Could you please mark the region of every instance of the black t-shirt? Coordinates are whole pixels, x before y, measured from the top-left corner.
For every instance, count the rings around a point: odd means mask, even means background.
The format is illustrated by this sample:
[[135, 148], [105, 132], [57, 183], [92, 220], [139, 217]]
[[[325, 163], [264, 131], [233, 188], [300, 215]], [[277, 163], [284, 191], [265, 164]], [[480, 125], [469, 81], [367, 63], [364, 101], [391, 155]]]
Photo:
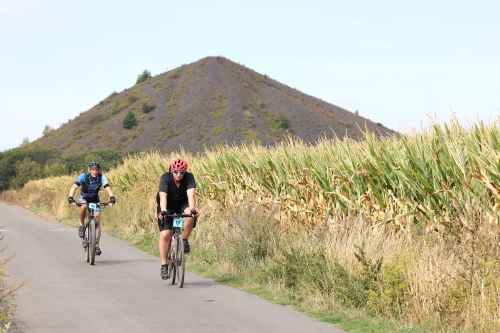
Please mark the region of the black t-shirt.
[[179, 187], [176, 186], [171, 172], [166, 172], [160, 177], [159, 191], [156, 198], [158, 205], [160, 201], [159, 192], [163, 192], [167, 193], [167, 207], [175, 207], [180, 205], [188, 201], [187, 190], [192, 188], [196, 188], [195, 178], [193, 174], [188, 172], [185, 174], [181, 180]]

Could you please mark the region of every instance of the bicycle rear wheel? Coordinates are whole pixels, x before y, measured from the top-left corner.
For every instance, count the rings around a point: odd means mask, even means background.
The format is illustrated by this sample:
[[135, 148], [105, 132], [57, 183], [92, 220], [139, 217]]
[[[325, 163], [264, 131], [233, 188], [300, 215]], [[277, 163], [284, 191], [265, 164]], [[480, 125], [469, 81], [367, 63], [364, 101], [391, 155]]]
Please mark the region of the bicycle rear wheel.
[[89, 223], [89, 228], [88, 226], [89, 232], [89, 244], [90, 260], [90, 264], [94, 266], [95, 258], [95, 253], [97, 237], [96, 236], [96, 222], [93, 218]]
[[184, 283], [185, 267], [185, 259], [184, 246], [184, 242], [182, 236], [178, 235], [178, 243], [176, 263], [177, 263], [177, 274], [179, 287], [182, 288]]

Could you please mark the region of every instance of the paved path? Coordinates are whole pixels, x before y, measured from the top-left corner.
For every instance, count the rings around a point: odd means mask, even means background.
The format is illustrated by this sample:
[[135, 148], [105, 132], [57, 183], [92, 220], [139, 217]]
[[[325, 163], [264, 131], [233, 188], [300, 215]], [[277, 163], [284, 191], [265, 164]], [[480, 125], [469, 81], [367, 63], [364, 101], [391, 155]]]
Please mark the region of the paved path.
[[0, 247], [6, 247], [1, 257], [16, 253], [15, 257], [5, 266], [8, 277], [3, 280], [8, 284], [18, 283], [28, 278], [34, 278], [18, 292], [15, 302], [18, 306], [16, 313], [17, 326], [26, 333], [111, 332], [197, 332], [223, 332], [295, 333], [326, 332], [339, 333], [344, 332], [329, 324], [317, 322], [287, 307], [274, 304], [238, 290], [198, 276], [186, 271], [184, 289], [170, 284], [170, 280], [164, 281], [159, 276], [160, 264], [158, 258], [140, 251], [118, 239], [102, 234], [101, 246], [103, 254], [97, 258], [94, 267], [85, 262], [85, 255], [75, 228], [46, 220], [23, 208], [0, 203], [0, 232], [3, 237]]

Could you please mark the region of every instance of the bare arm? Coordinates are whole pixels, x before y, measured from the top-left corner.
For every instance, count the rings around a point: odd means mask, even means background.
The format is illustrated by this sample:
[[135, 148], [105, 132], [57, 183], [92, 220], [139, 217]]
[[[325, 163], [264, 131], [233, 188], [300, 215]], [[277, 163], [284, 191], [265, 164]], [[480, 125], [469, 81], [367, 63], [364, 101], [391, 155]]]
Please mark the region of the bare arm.
[[196, 207], [195, 190], [195, 188], [192, 188], [187, 190], [188, 202], [189, 208], [192, 209]]
[[73, 197], [77, 188], [78, 188], [78, 185], [74, 184], [73, 184], [70, 190], [69, 195], [71, 197]]
[[159, 194], [160, 198], [160, 210], [162, 211], [166, 211], [167, 209], [167, 193], [165, 192], [161, 192], [160, 190]]
[[[105, 188], [107, 191], [109, 195], [109, 197], [113, 197], [114, 196], [113, 192], [111, 188], [111, 186], [106, 186]], [[109, 205], [111, 206], [115, 205], [114, 204], [110, 202]]]
[[106, 189], [110, 197], [115, 195], [113, 193], [113, 192], [110, 186], [107, 186]]

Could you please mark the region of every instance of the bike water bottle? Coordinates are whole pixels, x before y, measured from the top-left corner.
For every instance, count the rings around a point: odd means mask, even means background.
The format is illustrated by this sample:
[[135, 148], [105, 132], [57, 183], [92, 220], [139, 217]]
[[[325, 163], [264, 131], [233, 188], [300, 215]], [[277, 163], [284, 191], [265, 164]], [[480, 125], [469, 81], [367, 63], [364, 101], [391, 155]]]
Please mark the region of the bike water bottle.
[[176, 244], [176, 239], [173, 235], [171, 241], [172, 239], [172, 246], [174, 246], [175, 248]]

